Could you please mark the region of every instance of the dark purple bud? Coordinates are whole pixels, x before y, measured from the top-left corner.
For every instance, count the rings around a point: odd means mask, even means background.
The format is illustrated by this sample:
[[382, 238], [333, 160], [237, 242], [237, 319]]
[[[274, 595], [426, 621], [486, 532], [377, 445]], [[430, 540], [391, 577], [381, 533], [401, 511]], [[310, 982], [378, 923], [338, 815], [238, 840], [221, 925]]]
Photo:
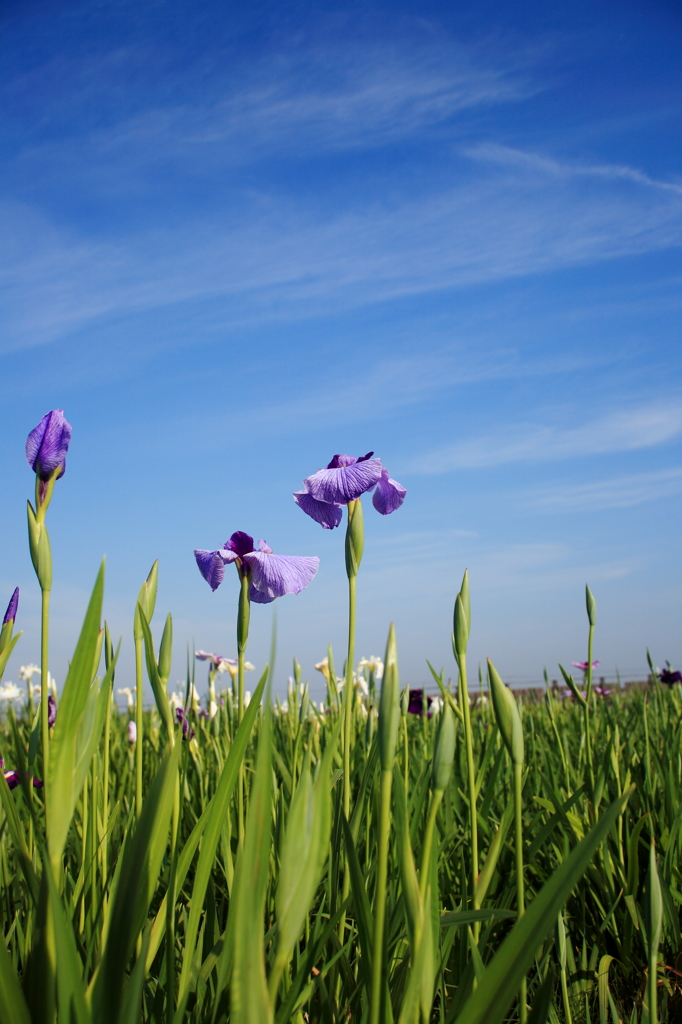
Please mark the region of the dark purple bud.
[[57, 713], [57, 705], [55, 699], [52, 695], [48, 695], [48, 726], [49, 728], [53, 727], [56, 721]]
[[47, 481], [55, 470], [60, 467], [58, 478], [64, 475], [66, 456], [72, 434], [72, 428], [66, 420], [62, 409], [56, 409], [45, 415], [37, 426], [29, 434], [26, 444], [26, 456], [30, 466], [42, 481]]
[[10, 600], [3, 621], [3, 625], [4, 625], [15, 620], [18, 608], [19, 596], [19, 587], [17, 587], [14, 592]]
[[660, 672], [659, 677], [660, 681], [666, 685], [672, 685], [676, 683], [682, 682], [682, 672], [674, 670], [669, 666]]
[[183, 739], [191, 740], [196, 733], [189, 723], [188, 718], [183, 708], [176, 708], [176, 720], [178, 724], [182, 723], [182, 729]]

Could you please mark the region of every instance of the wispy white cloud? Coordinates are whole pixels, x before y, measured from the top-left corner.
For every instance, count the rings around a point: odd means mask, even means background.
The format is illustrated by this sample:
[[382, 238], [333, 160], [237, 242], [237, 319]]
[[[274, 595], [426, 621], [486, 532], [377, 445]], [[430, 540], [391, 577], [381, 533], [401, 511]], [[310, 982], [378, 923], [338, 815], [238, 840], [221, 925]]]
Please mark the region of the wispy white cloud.
[[193, 221], [154, 230], [134, 231], [117, 238], [90, 238], [58, 228], [25, 205], [5, 205], [2, 220], [4, 267], [0, 274], [5, 316], [4, 349], [53, 340], [101, 317], [120, 316], [185, 302], [228, 299], [221, 311], [221, 327], [285, 318], [296, 319], [422, 293], [456, 288], [662, 249], [682, 242], [682, 202], [675, 193], [645, 190], [626, 195], [589, 180], [590, 188], [557, 186], [548, 178], [542, 188], [502, 177], [484, 181], [465, 181], [449, 191], [401, 201], [355, 204], [344, 212], [315, 213], [292, 202], [242, 196], [243, 206], [210, 221]]
[[[176, 171], [204, 175], [208, 167], [243, 164], [275, 153], [298, 160], [316, 154], [382, 146], [418, 134], [422, 137], [467, 110], [524, 99], [538, 90], [522, 61], [506, 54], [503, 61], [445, 38], [439, 42], [416, 30], [407, 41], [363, 42], [346, 38], [336, 42], [309, 40], [306, 44], [284, 39], [268, 54], [211, 63], [210, 67], [175, 69], [169, 86], [159, 92], [134, 89], [134, 83], [145, 76], [145, 63], [154, 66], [159, 57], [132, 46], [77, 61], [56, 58], [49, 66], [36, 68], [4, 87], [5, 103], [11, 106], [32, 93], [43, 94], [49, 121], [66, 125], [58, 137], [21, 147], [20, 160], [24, 166], [45, 162], [58, 171], [68, 165], [78, 176], [105, 179], [113, 189], [122, 172], [126, 187], [146, 168], [173, 161]], [[94, 129], [87, 114], [95, 94], [109, 116]], [[108, 94], [122, 95], [126, 98], [117, 112], [109, 105]], [[205, 87], [198, 94], [193, 80], [199, 72]]]
[[498, 164], [508, 168], [515, 168], [545, 176], [549, 175], [559, 178], [571, 178], [583, 176], [609, 180], [630, 182], [682, 195], [682, 183], [655, 179], [639, 169], [624, 165], [606, 164], [598, 165], [564, 161], [532, 152], [517, 149], [492, 142], [484, 142], [464, 149], [465, 154], [473, 159]]
[[465, 468], [476, 468], [520, 462], [536, 463], [578, 457], [648, 448], [674, 440], [682, 434], [682, 404], [673, 399], [666, 404], [658, 403], [633, 406], [584, 421], [576, 412], [576, 419], [583, 421], [577, 426], [537, 424], [502, 425], [489, 434], [464, 440], [431, 452], [409, 467], [412, 472], [437, 474]]
[[652, 472], [635, 474], [581, 484], [570, 484], [536, 490], [524, 493], [520, 500], [523, 505], [534, 511], [554, 513], [561, 511], [567, 512], [596, 511], [630, 507], [652, 501], [663, 501], [682, 493], [682, 467]]

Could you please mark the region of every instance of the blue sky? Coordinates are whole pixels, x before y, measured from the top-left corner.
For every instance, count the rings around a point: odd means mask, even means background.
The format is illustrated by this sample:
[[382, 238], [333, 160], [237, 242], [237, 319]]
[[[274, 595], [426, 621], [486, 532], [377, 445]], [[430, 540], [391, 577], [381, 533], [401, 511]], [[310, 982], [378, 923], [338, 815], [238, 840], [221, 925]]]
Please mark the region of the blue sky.
[[[376, 452], [409, 493], [402, 509], [385, 519], [366, 508], [367, 543], [359, 587], [358, 655], [382, 653], [389, 621], [396, 622], [403, 679], [426, 680], [425, 657], [454, 672], [449, 642], [453, 601], [465, 566], [470, 570], [472, 599], [471, 661], [491, 656], [506, 679], [531, 680], [585, 654], [584, 584], [589, 580], [600, 607], [595, 653], [606, 672], [643, 673], [647, 643], [658, 661], [682, 661], [680, 614], [682, 167], [680, 144], [682, 16], [674, 3], [296, 3], [72, 2], [4, 4], [2, 11], [0, 217], [0, 396], [3, 422], [0, 585], [7, 597], [20, 584], [22, 640], [5, 676], [38, 657], [38, 594], [25, 543], [25, 505], [34, 481], [22, 454], [26, 435], [48, 409], [62, 407], [74, 430], [68, 465], [48, 515], [56, 570], [50, 668], [61, 683], [99, 560], [108, 554], [106, 617], [124, 639], [119, 686], [131, 675], [131, 618], [137, 591], [155, 557], [161, 559], [158, 613], [175, 615], [175, 679], [183, 675], [186, 642], [233, 656], [237, 576], [212, 595], [195, 568], [191, 549], [217, 547], [237, 528], [266, 538], [277, 553], [320, 555], [321, 571], [307, 592], [277, 601], [279, 680], [297, 654], [309, 679], [330, 641], [343, 661], [346, 602], [342, 531], [323, 531], [296, 508], [290, 493], [336, 452]], [[262, 667], [270, 644], [271, 610], [258, 607], [252, 618], [251, 660]]]

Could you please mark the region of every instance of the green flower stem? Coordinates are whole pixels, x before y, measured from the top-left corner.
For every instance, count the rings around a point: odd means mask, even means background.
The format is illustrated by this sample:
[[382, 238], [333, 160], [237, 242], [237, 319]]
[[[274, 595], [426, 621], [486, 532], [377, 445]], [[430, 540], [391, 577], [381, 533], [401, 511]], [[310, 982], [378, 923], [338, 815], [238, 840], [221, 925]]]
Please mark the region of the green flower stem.
[[[49, 752], [48, 697], [48, 663], [50, 590], [42, 589], [41, 594], [41, 714], [41, 733], [43, 757], [43, 777], [46, 781], [48, 777]], [[46, 813], [47, 811], [47, 799], [46, 801]]]
[[141, 817], [143, 800], [143, 708], [143, 687], [142, 638], [135, 637], [135, 644], [136, 703], [135, 715], [136, 727], [135, 759], [136, 773], [136, 798], [135, 803], [137, 820]]
[[350, 762], [352, 735], [353, 697], [353, 670], [355, 651], [356, 601], [356, 576], [350, 576], [348, 580], [349, 592], [349, 619], [348, 646], [345, 678], [344, 711], [343, 739], [344, 781], [344, 812], [346, 819], [350, 821], [351, 782], [350, 775]]
[[[464, 719], [466, 756], [467, 764], [469, 808], [471, 843], [471, 860], [473, 909], [479, 909], [479, 902], [476, 896], [476, 886], [479, 870], [476, 799], [476, 781], [471, 721], [467, 680], [466, 655], [462, 653], [459, 658], [459, 685], [461, 689], [461, 707]], [[480, 922], [474, 922], [474, 938], [478, 939], [480, 928]]]
[[[522, 817], [523, 803], [522, 799], [523, 777], [523, 763], [514, 763], [513, 767], [514, 775], [514, 808], [515, 842], [516, 889], [517, 897], [517, 910], [518, 918], [522, 917], [525, 911], [524, 859], [523, 854], [523, 826]], [[519, 990], [519, 1024], [525, 1024], [527, 1017], [527, 984], [525, 976]]]
[[[237, 721], [240, 726], [244, 715], [244, 688], [245, 654], [248, 637], [250, 618], [250, 575], [245, 569], [240, 575], [240, 588], [237, 623], [238, 665]], [[243, 758], [239, 765], [238, 788], [238, 838], [239, 848], [243, 846], [244, 835], [245, 795], [245, 772]]]
[[[422, 905], [425, 909], [426, 892], [429, 874], [429, 869], [432, 845], [436, 819], [439, 808], [443, 798], [443, 790], [433, 790], [431, 798], [423, 842], [419, 883]], [[426, 909], [423, 910], [426, 916]]]
[[382, 770], [380, 787], [379, 835], [376, 890], [374, 914], [374, 925], [370, 1013], [369, 1024], [380, 1024], [383, 985], [384, 939], [389, 838], [391, 819], [392, 770]]
[[[180, 780], [177, 776], [175, 785], [174, 800], [172, 816], [171, 832], [170, 872], [166, 912], [166, 1016], [167, 1024], [172, 1024], [175, 1011], [175, 990], [176, 974], [175, 951], [175, 913], [176, 893], [177, 843], [180, 815]], [[171, 734], [171, 745], [174, 745], [174, 739]]]

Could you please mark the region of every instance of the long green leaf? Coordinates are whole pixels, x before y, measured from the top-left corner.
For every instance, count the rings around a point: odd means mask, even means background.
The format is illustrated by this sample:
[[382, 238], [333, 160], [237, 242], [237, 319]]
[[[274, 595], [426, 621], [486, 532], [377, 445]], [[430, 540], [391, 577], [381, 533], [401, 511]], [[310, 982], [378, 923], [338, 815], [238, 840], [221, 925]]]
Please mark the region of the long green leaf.
[[185, 936], [181, 974], [178, 989], [178, 999], [179, 1005], [186, 997], [191, 976], [191, 968], [195, 954], [196, 941], [209, 879], [214, 866], [215, 855], [240, 767], [260, 705], [268, 674], [266, 667], [247, 708], [232, 745], [207, 817], [201, 851], [193, 885], [190, 910]]
[[516, 995], [521, 981], [534, 960], [538, 948], [553, 927], [559, 911], [588, 866], [594, 854], [623, 810], [634, 788], [626, 794], [614, 801], [599, 821], [549, 878], [524, 915], [516, 924], [490, 964], [481, 983], [468, 1000], [457, 1019], [457, 1024], [501, 1024]]
[[104, 560], [99, 570], [76, 649], [65, 682], [51, 742], [46, 797], [48, 809], [46, 829], [50, 859], [55, 877], [59, 875], [59, 865], [81, 786], [74, 777], [77, 757], [78, 735], [90, 692], [101, 617], [104, 586]]

